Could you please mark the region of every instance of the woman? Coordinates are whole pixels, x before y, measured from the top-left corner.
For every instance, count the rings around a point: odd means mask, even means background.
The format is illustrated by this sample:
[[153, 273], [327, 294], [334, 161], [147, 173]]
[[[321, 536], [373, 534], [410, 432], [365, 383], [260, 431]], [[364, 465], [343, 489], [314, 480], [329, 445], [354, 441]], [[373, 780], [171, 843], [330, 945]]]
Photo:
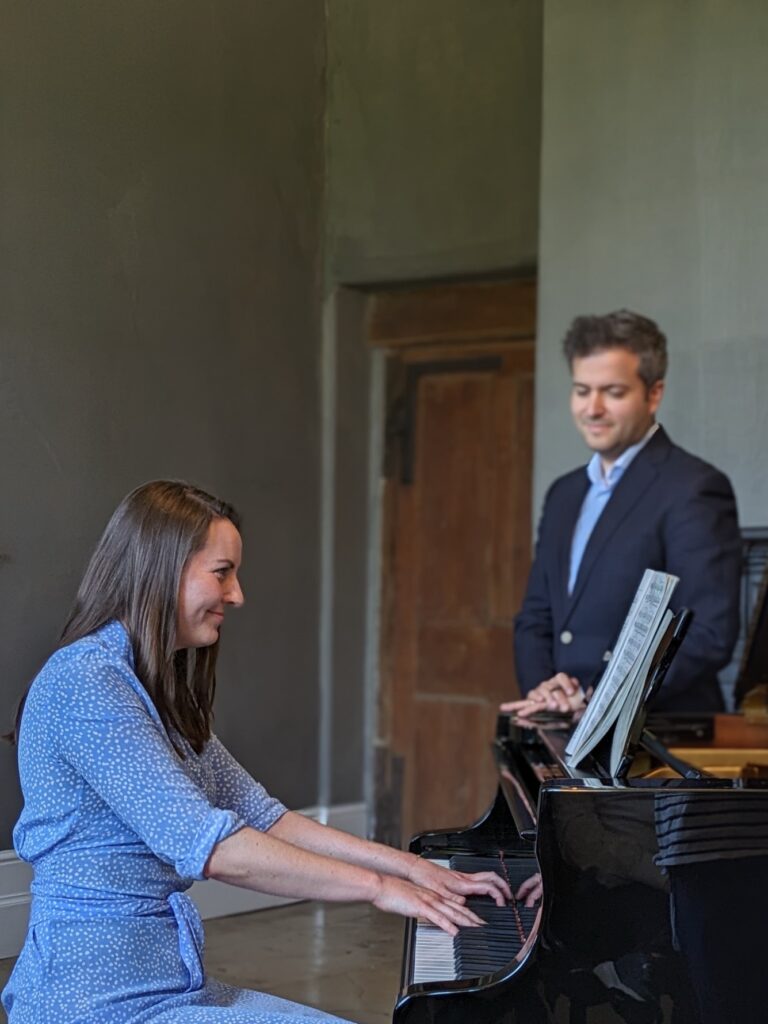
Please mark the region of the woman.
[[227, 611], [244, 603], [237, 575], [242, 554], [237, 515], [231, 506], [185, 483], [159, 480], [139, 487], [125, 498], [112, 517], [86, 571], [59, 646], [30, 687], [17, 727], [19, 769], [25, 804], [13, 835], [18, 855], [34, 865], [30, 926], [25, 944], [2, 998], [11, 1024], [119, 1024], [123, 1022], [267, 1024], [328, 1015], [267, 995], [231, 987], [205, 977], [202, 964], [203, 933], [196, 907], [184, 892], [195, 879], [213, 878], [276, 895], [346, 901], [365, 900], [385, 911], [423, 917], [449, 932], [480, 922], [463, 904], [465, 895], [483, 893], [501, 904], [510, 893], [494, 874], [465, 875], [441, 869], [417, 858], [328, 828], [287, 810], [247, 774], [210, 731], [220, 626]]

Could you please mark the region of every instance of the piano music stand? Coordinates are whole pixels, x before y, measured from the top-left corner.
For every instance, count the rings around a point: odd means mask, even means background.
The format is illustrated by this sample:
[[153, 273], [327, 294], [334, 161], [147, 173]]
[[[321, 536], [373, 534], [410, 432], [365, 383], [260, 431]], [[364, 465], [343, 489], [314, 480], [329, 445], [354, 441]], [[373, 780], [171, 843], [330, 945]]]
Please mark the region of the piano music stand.
[[688, 609], [683, 608], [673, 618], [659, 644], [648, 672], [643, 695], [637, 713], [629, 731], [623, 750], [619, 768], [615, 775], [616, 779], [626, 779], [630, 767], [639, 748], [643, 747], [675, 770], [689, 777], [701, 777], [704, 773], [675, 757], [645, 726], [648, 710], [648, 704], [658, 691], [693, 618], [693, 613]]

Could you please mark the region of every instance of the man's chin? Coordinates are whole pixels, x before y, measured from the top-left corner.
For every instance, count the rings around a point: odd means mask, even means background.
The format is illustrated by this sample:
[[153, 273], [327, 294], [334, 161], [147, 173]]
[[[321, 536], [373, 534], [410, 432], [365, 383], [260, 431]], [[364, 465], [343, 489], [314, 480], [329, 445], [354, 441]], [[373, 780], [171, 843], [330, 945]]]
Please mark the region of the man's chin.
[[614, 442], [612, 443], [606, 439], [604, 440], [595, 442], [587, 441], [588, 447], [592, 453], [600, 456], [602, 461], [607, 465], [611, 465], [618, 459], [626, 447]]
[[590, 450], [603, 455], [607, 455], [613, 452], [617, 447], [615, 438], [604, 435], [597, 435], [587, 432], [583, 432], [582, 436]]

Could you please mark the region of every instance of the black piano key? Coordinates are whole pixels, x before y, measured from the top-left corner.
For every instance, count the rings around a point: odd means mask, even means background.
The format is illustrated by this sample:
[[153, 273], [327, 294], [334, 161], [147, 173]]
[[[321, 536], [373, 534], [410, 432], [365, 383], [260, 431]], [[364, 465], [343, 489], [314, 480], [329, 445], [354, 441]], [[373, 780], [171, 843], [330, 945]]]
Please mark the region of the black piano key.
[[[462, 929], [454, 939], [455, 978], [464, 979], [492, 973], [502, 969], [512, 961], [521, 948], [535, 922], [537, 907], [526, 908], [519, 902], [498, 906], [488, 897], [469, 897], [466, 905], [485, 922], [483, 927]], [[514, 891], [526, 880], [539, 870], [534, 858], [456, 856], [451, 859], [450, 865], [453, 869], [469, 873], [492, 871], [507, 880]]]
[[452, 869], [469, 873], [474, 873], [482, 871], [493, 871], [501, 877], [507, 878], [513, 887], [518, 886], [538, 871], [537, 861], [531, 857], [484, 857], [459, 855], [452, 857], [449, 862]]

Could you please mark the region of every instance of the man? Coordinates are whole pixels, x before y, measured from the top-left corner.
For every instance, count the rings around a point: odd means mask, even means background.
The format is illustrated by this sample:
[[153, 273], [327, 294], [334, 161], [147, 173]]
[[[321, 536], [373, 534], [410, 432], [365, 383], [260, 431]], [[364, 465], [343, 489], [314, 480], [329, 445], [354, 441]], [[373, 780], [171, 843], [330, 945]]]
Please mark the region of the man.
[[603, 671], [645, 568], [670, 572], [681, 579], [673, 596], [673, 607], [688, 607], [695, 613], [692, 625], [653, 704], [656, 710], [711, 711], [723, 709], [716, 673], [728, 662], [737, 635], [740, 568], [740, 541], [734, 496], [728, 479], [717, 469], [673, 444], [655, 417], [663, 396], [667, 358], [665, 337], [653, 321], [623, 309], [609, 315], [576, 317], [564, 340], [564, 352], [572, 373], [571, 410], [576, 425], [594, 455], [586, 468], [577, 469], [555, 481], [545, 499], [536, 552], [522, 608], [515, 621], [515, 664], [524, 699], [503, 704], [501, 709], [526, 714], [543, 708], [566, 711], [577, 708]]

